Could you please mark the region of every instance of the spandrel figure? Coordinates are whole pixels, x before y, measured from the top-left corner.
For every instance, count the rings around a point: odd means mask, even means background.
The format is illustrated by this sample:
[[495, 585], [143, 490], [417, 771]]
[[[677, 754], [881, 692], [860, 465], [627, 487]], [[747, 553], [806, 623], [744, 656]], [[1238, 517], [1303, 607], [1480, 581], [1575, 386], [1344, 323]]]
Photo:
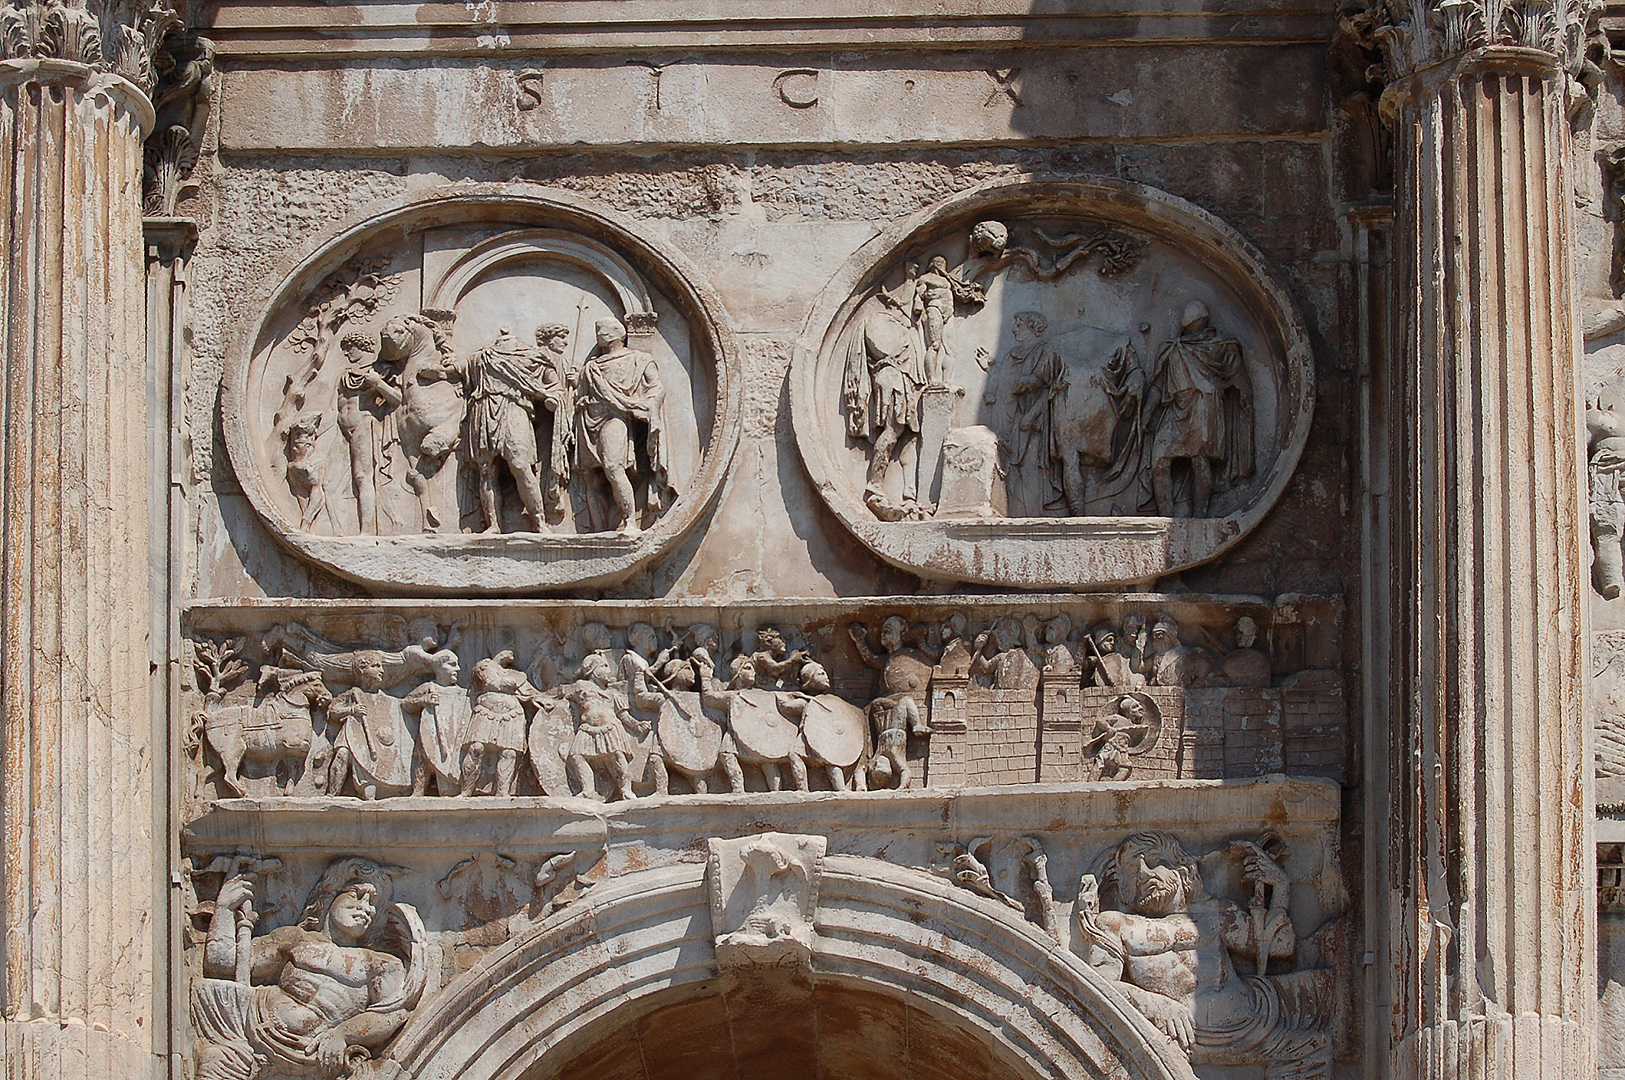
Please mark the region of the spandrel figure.
[[[1268, 974], [1272, 961], [1293, 955], [1298, 940], [1289, 911], [1292, 882], [1265, 842], [1235, 841], [1220, 854], [1237, 862], [1253, 893], [1247, 906], [1207, 894], [1200, 864], [1169, 833], [1151, 830], [1129, 837], [1107, 856], [1102, 875], [1084, 875], [1076, 905], [1073, 947], [1098, 973], [1114, 981], [1125, 998], [1199, 1065], [1262, 1066], [1269, 1080], [1323, 1080], [1331, 1076], [1330, 1016], [1334, 974], [1326, 969]], [[1100, 910], [1100, 894], [1114, 886], [1123, 910]], [[1237, 971], [1236, 958], [1248, 963], [1258, 974]]]
[[281, 927], [255, 938], [254, 880], [241, 875], [228, 878], [217, 898], [203, 952], [203, 976], [191, 990], [191, 1017], [197, 1037], [194, 1053], [194, 1080], [254, 1080], [272, 1073], [340, 1079], [356, 1071], [399, 1031], [421, 998], [427, 977], [426, 930], [413, 907], [393, 900], [393, 876], [403, 871], [351, 855], [332, 861], [315, 885], [297, 925]]

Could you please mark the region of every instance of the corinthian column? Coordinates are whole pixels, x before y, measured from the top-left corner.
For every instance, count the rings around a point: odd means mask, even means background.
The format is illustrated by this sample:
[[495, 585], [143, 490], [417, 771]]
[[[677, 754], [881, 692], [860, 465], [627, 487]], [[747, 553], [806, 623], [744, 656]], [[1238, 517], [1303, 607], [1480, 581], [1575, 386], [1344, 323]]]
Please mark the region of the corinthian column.
[[0, 439], [0, 904], [3, 1025], [0, 1059], [7, 1077], [154, 1077], [164, 1074], [161, 948], [166, 921], [159, 808], [154, 801], [156, 739], [149, 663], [148, 478], [144, 255], [141, 212], [143, 136], [151, 126], [151, 47], [174, 19], [151, 3], [9, 0], [0, 15], [6, 61], [0, 64], [0, 308], [5, 332]]
[[1387, 469], [1390, 541], [1371, 565], [1388, 567], [1367, 625], [1387, 655], [1388, 695], [1373, 711], [1387, 728], [1372, 744], [1370, 799], [1383, 802], [1370, 848], [1383, 873], [1368, 915], [1377, 971], [1372, 1024], [1394, 1078], [1545, 1078], [1594, 1076], [1594, 928], [1583, 690], [1587, 562], [1577, 418], [1577, 348], [1572, 300], [1567, 45], [1579, 39], [1571, 13], [1539, 1], [1487, 7], [1474, 0], [1419, 0], [1376, 7], [1358, 25], [1387, 62], [1384, 108], [1395, 142], [1392, 332], [1386, 373], [1374, 372], [1385, 407], [1374, 436]]

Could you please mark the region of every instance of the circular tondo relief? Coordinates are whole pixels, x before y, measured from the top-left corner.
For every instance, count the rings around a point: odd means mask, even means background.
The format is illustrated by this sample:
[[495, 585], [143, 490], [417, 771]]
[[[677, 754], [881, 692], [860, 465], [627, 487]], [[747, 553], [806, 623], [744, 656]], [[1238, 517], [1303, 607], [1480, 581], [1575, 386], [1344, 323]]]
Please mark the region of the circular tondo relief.
[[862, 247], [823, 292], [803, 331], [791, 373], [792, 420], [802, 458], [830, 509], [873, 551], [893, 564], [934, 578], [1033, 588], [1075, 588], [1148, 580], [1216, 557], [1259, 522], [1284, 489], [1304, 445], [1313, 408], [1312, 357], [1300, 319], [1256, 252], [1233, 231], [1195, 207], [1162, 192], [1121, 182], [1019, 182], [985, 186], [914, 215]]
[[605, 583], [627, 575], [673, 544], [710, 507], [738, 438], [740, 391], [729, 374], [734, 345], [719, 302], [682, 259], [613, 214], [566, 194], [503, 185], [438, 191], [387, 206], [330, 235], [286, 274], [226, 376], [223, 416], [229, 454], [247, 496], [275, 534], [297, 553], [357, 582], [421, 592], [514, 592]]

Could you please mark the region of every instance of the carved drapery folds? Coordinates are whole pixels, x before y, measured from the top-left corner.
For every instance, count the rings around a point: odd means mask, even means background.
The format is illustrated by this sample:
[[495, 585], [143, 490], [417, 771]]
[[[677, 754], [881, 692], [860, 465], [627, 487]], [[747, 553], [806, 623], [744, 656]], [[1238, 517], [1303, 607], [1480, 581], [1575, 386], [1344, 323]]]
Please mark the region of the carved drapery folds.
[[900, 221], [855, 254], [825, 289], [806, 323], [791, 374], [791, 415], [801, 456], [828, 507], [870, 550], [895, 565], [932, 578], [1034, 588], [1070, 588], [1146, 580], [1211, 559], [1243, 537], [1278, 499], [1302, 452], [1314, 399], [1312, 355], [1293, 305], [1243, 238], [1195, 207], [1153, 189], [1105, 181], [1055, 183], [1025, 180], [984, 186]]
[[622, 578], [664, 550], [697, 521], [718, 489], [738, 434], [738, 377], [728, 363], [733, 341], [717, 300], [678, 254], [657, 247], [633, 225], [571, 196], [496, 187], [430, 193], [341, 230], [290, 270], [258, 329], [228, 372], [223, 414], [229, 452], [247, 495], [275, 533], [294, 550], [354, 579], [444, 592], [590, 584]]
[[198, 1080], [254, 1080], [262, 1076], [306, 1075], [353, 1080], [382, 1080], [401, 1076], [393, 1063], [375, 1063], [376, 1050], [393, 1037], [419, 1003], [428, 977], [427, 930], [413, 905], [394, 899], [394, 881], [407, 871], [360, 856], [334, 858], [313, 885], [296, 923], [256, 934], [265, 876], [281, 868], [281, 861], [241, 854], [216, 858], [193, 876], [224, 875], [209, 914], [207, 935], [202, 944], [202, 973], [191, 982], [190, 1015], [194, 1031], [193, 1076]]
[[1338, 606], [1330, 599], [1287, 594], [1272, 606], [1245, 598], [1169, 608], [1149, 602], [1117, 614], [1095, 604], [1047, 602], [1042, 616], [1003, 604], [915, 609], [916, 622], [891, 608], [862, 610], [836, 604], [800, 622], [758, 626], [745, 633], [719, 628], [717, 612], [684, 607], [583, 611], [566, 607], [492, 629], [466, 614], [352, 618], [312, 612], [311, 621], [248, 626], [230, 615], [192, 638], [197, 689], [187, 745], [200, 799], [546, 796], [618, 801], [668, 795], [792, 790], [836, 792], [1092, 781], [1126, 782], [1233, 777], [1284, 771], [1336, 776], [1344, 704], [1342, 679], [1330, 669], [1338, 652]]

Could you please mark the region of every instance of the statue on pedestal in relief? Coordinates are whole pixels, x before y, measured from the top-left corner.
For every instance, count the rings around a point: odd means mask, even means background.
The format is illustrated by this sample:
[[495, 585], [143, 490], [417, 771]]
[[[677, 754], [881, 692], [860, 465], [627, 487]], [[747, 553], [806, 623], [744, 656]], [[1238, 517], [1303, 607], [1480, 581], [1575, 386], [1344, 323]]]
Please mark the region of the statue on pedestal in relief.
[[[1333, 972], [1321, 969], [1270, 975], [1271, 961], [1292, 957], [1299, 943], [1289, 912], [1292, 883], [1272, 849], [1271, 839], [1232, 842], [1207, 861], [1236, 860], [1251, 895], [1245, 905], [1206, 893], [1202, 862], [1190, 855], [1175, 837], [1158, 829], [1131, 835], [1107, 855], [1102, 874], [1083, 876], [1075, 909], [1073, 947], [1091, 967], [1116, 983], [1123, 995], [1199, 1065], [1264, 1065], [1266, 1077], [1314, 1080], [1331, 1077], [1330, 1019]], [[1115, 890], [1119, 908], [1101, 910], [1101, 896], [1105, 890]], [[1237, 971], [1237, 957], [1252, 965], [1256, 975]]]
[[[917, 454], [920, 423], [920, 395], [927, 382], [923, 344], [918, 339], [911, 320], [915, 305], [917, 265], [911, 263], [904, 284], [894, 291], [879, 290], [860, 328], [853, 331], [848, 346], [842, 382], [842, 400], [848, 436], [870, 444], [864, 502], [882, 520], [907, 520], [925, 516], [919, 505]], [[894, 459], [902, 463], [902, 502], [894, 503], [886, 493], [885, 481]]]
[[249, 875], [229, 876], [216, 901], [204, 947], [203, 978], [192, 986], [191, 1016], [197, 1040], [194, 1056], [194, 1080], [253, 1080], [272, 1072], [340, 1079], [364, 1075], [377, 1050], [395, 1036], [419, 1001], [427, 979], [426, 930], [413, 907], [393, 900], [393, 878], [404, 871], [351, 855], [332, 861], [312, 890], [298, 923], [255, 937], [254, 885]]

